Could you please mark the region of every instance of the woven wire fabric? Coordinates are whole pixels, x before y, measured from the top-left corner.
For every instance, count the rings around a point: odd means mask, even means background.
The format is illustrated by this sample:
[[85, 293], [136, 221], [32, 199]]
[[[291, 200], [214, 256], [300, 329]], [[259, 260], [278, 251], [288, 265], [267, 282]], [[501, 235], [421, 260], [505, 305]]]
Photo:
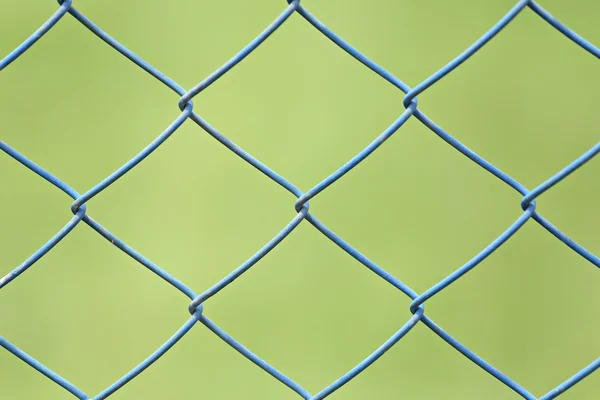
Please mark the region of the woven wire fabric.
[[[489, 30], [461, 54], [415, 87], [411, 87], [353, 47], [322, 23], [296, 0], [288, 0], [288, 5], [272, 23], [246, 46], [218, 69], [191, 89], [187, 90], [149, 64], [109, 35], [74, 7], [71, 0], [59, 0], [59, 8], [39, 29], [0, 62], [0, 72], [26, 52], [68, 14], [123, 56], [154, 77], [180, 96], [178, 104], [182, 114], [143, 150], [98, 184], [81, 194], [1, 140], [0, 147], [2, 151], [73, 199], [71, 210], [74, 215], [46, 244], [0, 280], [0, 289], [9, 284], [43, 257], [82, 221], [117, 247], [188, 297], [191, 317], [161, 346], [125, 375], [98, 394], [92, 397], [0, 335], [0, 346], [79, 399], [105, 400], [163, 356], [199, 322], [248, 359], [304, 399], [324, 399], [365, 370], [421, 322], [448, 344], [524, 399], [533, 400], [555, 399], [600, 367], [600, 356], [539, 398], [463, 345], [425, 314], [425, 303], [469, 272], [501, 246], [531, 220], [541, 225], [552, 235], [595, 266], [600, 268], [600, 259], [563, 233], [536, 210], [536, 199], [548, 190], [561, 182], [600, 152], [600, 142], [560, 171], [531, 190], [471, 150], [438, 125], [418, 108], [417, 96], [457, 68], [491, 40], [521, 12], [533, 12], [585, 51], [600, 59], [600, 50], [563, 24], [534, 1], [521, 0]], [[255, 50], [290, 18], [297, 14], [356, 60], [404, 93], [404, 111], [387, 129], [349, 161], [306, 193], [235, 144], [193, 110], [193, 98], [224, 75]], [[464, 265], [422, 293], [417, 292], [348, 244], [309, 211], [309, 201], [338, 180], [368, 157], [411, 118], [416, 118], [452, 147], [521, 194], [522, 214], [499, 236]], [[199, 294], [119, 239], [87, 214], [86, 203], [136, 166], [157, 149], [189, 119], [234, 153], [296, 197], [295, 209], [297, 214], [276, 236], [228, 275], [204, 292]], [[356, 366], [316, 394], [311, 394], [299, 384], [263, 360], [228, 334], [202, 313], [204, 303], [239, 278], [295, 230], [303, 221], [307, 221], [344, 251], [411, 299], [410, 310], [413, 316], [384, 343]]]

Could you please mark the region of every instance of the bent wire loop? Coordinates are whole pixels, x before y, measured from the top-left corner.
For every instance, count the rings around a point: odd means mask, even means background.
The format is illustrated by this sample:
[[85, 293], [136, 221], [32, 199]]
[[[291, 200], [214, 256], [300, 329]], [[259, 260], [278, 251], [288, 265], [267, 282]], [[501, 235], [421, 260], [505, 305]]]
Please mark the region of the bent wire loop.
[[[471, 150], [438, 125], [418, 108], [417, 96], [459, 67], [511, 23], [527, 7], [573, 42], [595, 57], [600, 59], [600, 50], [558, 20], [534, 1], [521, 0], [489, 30], [453, 60], [413, 88], [357, 50], [321, 22], [296, 0], [288, 0], [288, 5], [276, 19], [232, 58], [190, 90], [186, 90], [113, 38], [75, 8], [70, 0], [59, 0], [59, 8], [39, 29], [0, 62], [0, 72], [19, 58], [68, 14], [115, 50], [164, 84], [179, 96], [178, 106], [182, 113], [155, 140], [102, 181], [81, 195], [68, 185], [0, 140], [0, 150], [72, 198], [71, 209], [74, 215], [60, 231], [21, 264], [0, 279], [0, 290], [29, 269], [63, 239], [82, 221], [117, 247], [188, 297], [191, 316], [175, 334], [132, 370], [95, 396], [90, 396], [0, 335], [0, 345], [14, 355], [79, 399], [105, 399], [137, 376], [166, 353], [199, 322], [249, 360], [303, 398], [316, 400], [326, 398], [370, 366], [421, 322], [447, 343], [523, 398], [530, 400], [547, 400], [556, 398], [600, 367], [600, 357], [540, 397], [536, 397], [515, 381], [478, 356], [445, 331], [426, 315], [424, 306], [427, 300], [437, 295], [477, 266], [533, 219], [559, 240], [595, 266], [600, 268], [600, 259], [561, 231], [536, 210], [536, 199], [548, 190], [561, 182], [600, 152], [600, 142], [553, 176], [531, 190]], [[445, 278], [420, 294], [362, 254], [330, 229], [309, 211], [309, 201], [361, 163], [414, 116], [444, 141], [522, 195], [522, 214], [489, 245]], [[192, 100], [256, 50], [266, 39], [284, 25], [293, 14], [297, 14], [351, 56], [404, 93], [404, 110], [391, 125], [355, 156], [312, 188], [305, 192], [234, 143], [194, 111]], [[119, 239], [88, 214], [86, 203], [131, 170], [157, 149], [189, 119], [227, 148], [296, 197], [294, 218], [264, 246], [224, 278], [199, 294]], [[411, 299], [409, 309], [412, 315], [389, 339], [345, 374], [314, 395], [252, 352], [204, 315], [204, 303], [239, 278], [295, 230], [305, 220], [345, 252]]]

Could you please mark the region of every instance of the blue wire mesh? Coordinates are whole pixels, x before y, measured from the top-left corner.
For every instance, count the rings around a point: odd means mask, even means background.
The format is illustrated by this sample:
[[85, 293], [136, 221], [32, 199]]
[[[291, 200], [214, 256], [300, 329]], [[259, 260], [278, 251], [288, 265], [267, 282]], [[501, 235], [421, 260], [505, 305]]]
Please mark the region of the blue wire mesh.
[[[60, 7], [36, 32], [0, 62], [0, 71], [24, 53], [68, 13], [110, 46], [181, 96], [178, 105], [182, 112], [170, 126], [136, 156], [84, 194], [80, 194], [62, 181], [22, 155], [4, 142], [0, 141], [0, 149], [26, 167], [74, 199], [71, 207], [74, 217], [43, 246], [6, 276], [0, 279], [0, 288], [6, 286], [52, 249], [82, 221], [127, 254], [190, 298], [189, 310], [192, 315], [179, 330], [152, 354], [120, 379], [95, 396], [91, 397], [4, 338], [0, 336], [1, 346], [79, 399], [105, 399], [136, 377], [168, 351], [199, 321], [237, 351], [304, 399], [324, 399], [369, 367], [421, 321], [448, 344], [526, 400], [547, 400], [556, 398], [600, 367], [600, 357], [542, 396], [537, 397], [467, 348], [446, 332], [425, 314], [424, 303], [463, 276], [501, 246], [532, 218], [558, 239], [597, 267], [600, 267], [600, 259], [567, 236], [536, 211], [536, 199], [600, 152], [600, 142], [563, 169], [530, 191], [513, 178], [471, 150], [444, 130], [417, 108], [417, 96], [457, 68], [490, 41], [520, 13], [528, 8], [590, 54], [600, 59], [600, 50], [559, 21], [534, 1], [521, 0], [486, 33], [452, 61], [418, 85], [412, 88], [354, 48], [322, 23], [296, 0], [288, 0], [288, 6], [267, 28], [224, 65], [191, 89], [187, 91], [113, 38], [73, 7], [72, 0], [59, 0]], [[216, 81], [249, 55], [294, 14], [298, 14], [319, 31], [362, 64], [403, 92], [405, 110], [385, 131], [353, 158], [317, 185], [305, 193], [235, 144], [193, 111], [193, 98]], [[309, 201], [350, 171], [378, 148], [411, 117], [416, 118], [451, 146], [521, 194], [523, 213], [502, 234], [467, 263], [421, 294], [415, 291], [352, 247], [309, 212]], [[230, 274], [201, 294], [197, 294], [183, 283], [130, 247], [89, 216], [86, 210], [86, 203], [128, 172], [153, 152], [189, 118], [230, 150], [298, 198], [294, 207], [298, 214], [270, 241]], [[355, 367], [330, 385], [314, 395], [243, 346], [203, 314], [204, 303], [246, 272], [283, 240], [305, 219], [347, 253], [383, 279], [412, 299], [410, 310], [413, 315], [394, 335]]]

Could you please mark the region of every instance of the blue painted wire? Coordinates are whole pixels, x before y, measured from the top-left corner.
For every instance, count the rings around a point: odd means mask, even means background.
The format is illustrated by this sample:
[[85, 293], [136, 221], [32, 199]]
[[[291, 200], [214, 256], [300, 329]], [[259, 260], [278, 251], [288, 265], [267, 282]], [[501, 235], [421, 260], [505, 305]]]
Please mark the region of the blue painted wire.
[[[102, 236], [191, 299], [188, 310], [193, 314], [189, 321], [154, 353], [127, 374], [93, 399], [103, 399], [111, 395], [161, 357], [199, 321], [223, 340], [251, 361], [306, 399], [324, 399], [355, 377], [379, 358], [421, 321], [456, 350], [525, 399], [536, 400], [535, 396], [456, 340], [423, 313], [426, 300], [439, 293], [476, 266], [503, 244], [531, 218], [576, 252], [600, 268], [600, 259], [566, 235], [535, 210], [536, 199], [594, 157], [600, 150], [600, 142], [562, 170], [531, 191], [517, 181], [454, 138], [417, 108], [417, 95], [422, 93], [476, 53], [514, 19], [527, 6], [557, 30], [594, 56], [600, 57], [600, 50], [563, 24], [532, 0], [521, 0], [486, 33], [456, 58], [414, 88], [410, 87], [346, 42], [300, 5], [300, 0], [288, 0], [289, 5], [266, 29], [221, 67], [188, 91], [110, 36], [72, 6], [71, 0], [59, 0], [60, 7], [36, 32], [0, 62], [0, 71], [19, 57], [56, 24], [67, 12], [98, 37], [180, 96], [179, 105], [182, 113], [169, 128], [143, 150], [108, 177], [82, 195], [1, 141], [0, 149], [20, 163], [74, 199], [72, 210], [76, 215], [54, 237], [23, 263], [0, 281], [0, 288], [17, 277], [42, 257], [74, 228], [81, 220]], [[521, 203], [524, 213], [506, 231], [466, 264], [420, 295], [351, 246], [310, 213], [308, 201], [313, 198], [358, 165], [379, 147], [413, 115], [442, 139], [484, 169], [513, 188], [523, 196]], [[305, 193], [237, 145], [193, 111], [192, 99], [238, 64], [284, 24], [295, 11], [326, 37], [381, 77], [405, 93], [403, 103], [407, 109], [394, 123], [348, 162]], [[120, 240], [86, 213], [86, 202], [92, 198], [133, 168], [164, 143], [188, 118], [192, 120], [220, 143], [295, 196], [298, 215], [269, 242], [238, 268], [200, 295]], [[203, 315], [203, 303], [243, 274], [290, 234], [304, 219], [348, 254], [413, 300], [409, 307], [414, 316], [373, 353], [336, 381], [314, 396], [253, 353]], [[84, 393], [1, 337], [0, 345], [81, 399], [88, 399]], [[599, 358], [538, 400], [549, 400], [557, 397], [600, 367]]]
[[[0, 280], [0, 289], [9, 283], [30, 267], [38, 260], [49, 251], [69, 233], [80, 220], [82, 220], [116, 246], [181, 291], [192, 300], [196, 295], [191, 289], [127, 245], [99, 224], [86, 214], [86, 206], [82, 205], [75, 215], [56, 235], [34, 254], [7, 275]], [[53, 185], [60, 189], [74, 199], [80, 198], [80, 194], [56, 177], [34, 163], [5, 143], [0, 140], [0, 149], [29, 169]]]
[[300, 224], [305, 217], [307, 212], [307, 208], [303, 208], [293, 220], [271, 240], [250, 258], [220, 281], [216, 284], [195, 298], [188, 306], [190, 313], [193, 313], [198, 306], [230, 284], [236, 279], [253, 266], [261, 259], [280, 243]]
[[0, 72], [29, 49], [51, 29], [68, 11], [71, 6], [72, 0], [65, 0], [63, 4], [59, 8], [44, 24], [19, 46], [0, 61]]
[[549, 392], [538, 400], [550, 400], [555, 398], [562, 394], [569, 389], [592, 373], [600, 368], [600, 357], [593, 362], [554, 389]]
[[160, 71], [152, 66], [105, 32], [86, 17], [75, 8], [71, 8], [69, 12], [72, 16], [99, 38], [144, 70], [181, 96], [187, 91]]
[[199, 320], [210, 330], [221, 339], [256, 365], [301, 396], [305, 399], [313, 399], [309, 392], [296, 383], [291, 379], [253, 353], [239, 342], [233, 338], [204, 315], [202, 315]]
[[85, 203], [121, 177], [146, 158], [172, 135], [187, 119], [190, 116], [193, 106], [190, 102], [177, 119], [162, 133], [144, 149], [133, 158], [113, 173], [81, 196], [72, 204], [71, 209], [73, 213], [77, 213], [81, 205]]
[[413, 103], [395, 120], [393, 124], [389, 127], [364, 149], [336, 171], [317, 185], [301, 196], [294, 205], [297, 212], [312, 198], [321, 192], [339, 179], [355, 167], [377, 149], [403, 125], [414, 113], [416, 109], [416, 104]]
[[193, 316], [189, 318], [187, 322], [172, 336], [152, 354], [141, 363], [113, 384], [92, 399], [94, 400], [102, 400], [108, 397], [140, 374], [156, 361], [175, 345], [198, 321], [201, 315], [201, 310], [199, 309]]
[[531, 202], [545, 192], [561, 181], [595, 156], [600, 150], [600, 142], [599, 142], [581, 156], [566, 167], [547, 180], [524, 196], [521, 202], [522, 209], [526, 209]]
[[515, 381], [502, 373], [497, 369], [477, 355], [446, 332], [431, 320], [428, 316], [424, 315], [421, 320], [428, 327], [450, 345], [470, 360], [501, 382], [517, 393], [523, 398], [529, 400], [536, 400], [536, 397], [530, 393]]
[[526, 211], [505, 231], [489, 245], [468, 262], [445, 278], [423, 293], [416, 299], [411, 304], [409, 308], [412, 313], [416, 312], [417, 308], [430, 298], [444, 289], [471, 270], [484, 260], [515, 234], [532, 216], [534, 208], [531, 204]]
[[344, 375], [329, 386], [317, 394], [311, 399], [316, 400], [324, 399], [340, 388], [367, 368], [369, 367], [409, 332], [421, 319], [423, 315], [423, 309], [419, 309], [407, 323], [375, 351], [351, 370]]
[[312, 225], [347, 253], [359, 262], [383, 279], [402, 292], [411, 299], [415, 299], [418, 295], [415, 291], [373, 262], [345, 241], [326, 226], [314, 216], [309, 213], [306, 218]]
[[345, 51], [374, 72], [405, 93], [409, 92], [411, 90], [409, 86], [401, 80], [386, 70], [375, 63], [362, 53], [354, 48], [347, 42], [326, 26], [301, 5], [298, 10], [298, 13], [307, 20], [310, 24]]
[[586, 40], [581, 36], [569, 28], [540, 6], [534, 1], [530, 1], [528, 5], [531, 9], [547, 22], [574, 42], [590, 53], [600, 59], [600, 49], [592, 44]]
[[[7, 285], [24, 272], [47, 253], [72, 231], [75, 227], [82, 219], [86, 211], [85, 207], [81, 207], [65, 226], [40, 248], [22, 263], [5, 276], [0, 279], [0, 289]], [[0, 140], [0, 149], [20, 163], [41, 177], [73, 198], [77, 198], [79, 194], [69, 186], [64, 183], [48, 172], [34, 163], [5, 143]]]
[[85, 393], [72, 384], [26, 353], [24, 352], [4, 338], [0, 336], [0, 346], [4, 348], [8, 351], [39, 372], [66, 390], [81, 400], [90, 398]]
[[404, 104], [406, 108], [415, 97], [450, 73], [478, 51], [493, 38], [515, 18], [523, 9], [530, 0], [521, 0], [499, 21], [479, 39], [463, 52], [449, 63], [411, 90], [404, 99]]
[[535, 220], [547, 230], [573, 250], [593, 264], [598, 267], [600, 267], [600, 259], [592, 253], [576, 242], [571, 238], [562, 232], [555, 226], [537, 212], [534, 212], [533, 219]]
[[297, 8], [299, 6], [300, 0], [293, 0], [285, 10], [260, 34], [254, 39], [232, 58], [221, 67], [182, 96], [179, 102], [179, 106], [182, 110], [186, 103], [221, 77], [248, 56], [252, 52], [258, 48], [262, 43], [290, 17]]
[[83, 221], [107, 240], [135, 260], [157, 275], [184, 294], [190, 299], [194, 299], [197, 295], [195, 292], [182, 282], [142, 255], [106, 229], [88, 215], [84, 215]]

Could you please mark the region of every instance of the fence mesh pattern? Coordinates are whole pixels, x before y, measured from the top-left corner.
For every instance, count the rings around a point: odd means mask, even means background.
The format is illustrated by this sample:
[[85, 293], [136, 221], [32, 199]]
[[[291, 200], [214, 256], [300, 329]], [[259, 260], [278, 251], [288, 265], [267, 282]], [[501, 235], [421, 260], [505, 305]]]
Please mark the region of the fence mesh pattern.
[[[79, 399], [104, 399], [113, 394], [163, 356], [199, 322], [248, 359], [304, 399], [324, 399], [365, 370], [421, 322], [448, 344], [520, 396], [529, 400], [547, 400], [556, 398], [600, 367], [600, 357], [540, 397], [536, 396], [467, 348], [436, 324], [425, 312], [426, 301], [444, 290], [474, 268], [502, 245], [532, 219], [575, 252], [600, 268], [600, 259], [567, 236], [536, 210], [536, 198], [565, 179], [600, 151], [600, 142], [547, 180], [531, 190], [471, 150], [444, 130], [418, 108], [417, 96], [457, 68], [491, 40], [521, 12], [533, 12], [591, 55], [600, 58], [600, 50], [563, 24], [534, 1], [521, 0], [488, 31], [455, 59], [415, 87], [411, 87], [354, 48], [322, 23], [296, 0], [288, 0], [288, 6], [269, 26], [238, 53], [212, 74], [189, 90], [183, 88], [114, 39], [75, 8], [70, 0], [61, 0], [56, 12], [33, 34], [0, 62], [0, 71], [26, 52], [68, 13], [104, 42], [178, 94], [181, 113], [172, 124], [144, 149], [105, 179], [81, 194], [0, 140], [0, 149], [24, 166], [72, 198], [73, 218], [43, 246], [7, 275], [0, 279], [1, 289], [31, 267], [71, 232], [82, 221], [124, 252], [191, 299], [189, 306], [190, 319], [161, 346], [133, 369], [93, 398], [0, 335], [0, 345], [5, 349]], [[522, 195], [521, 206], [523, 213], [497, 238], [468, 262], [423, 293], [418, 293], [355, 249], [309, 212], [309, 201], [346, 174], [374, 152], [410, 118], [416, 118], [447, 143]], [[344, 165], [310, 190], [304, 192], [228, 139], [193, 110], [193, 98], [220, 78], [248, 56], [296, 13], [359, 62], [404, 93], [404, 112], [378, 137]], [[297, 197], [295, 208], [297, 215], [268, 243], [228, 275], [204, 292], [199, 294], [119, 239], [87, 214], [86, 203], [136, 166], [157, 149], [188, 120], [192, 121], [238, 156]], [[239, 278], [295, 230], [305, 220], [358, 261], [411, 299], [410, 310], [412, 317], [382, 345], [347, 373], [316, 394], [311, 394], [299, 384], [263, 360], [228, 334], [203, 314], [204, 303]]]

